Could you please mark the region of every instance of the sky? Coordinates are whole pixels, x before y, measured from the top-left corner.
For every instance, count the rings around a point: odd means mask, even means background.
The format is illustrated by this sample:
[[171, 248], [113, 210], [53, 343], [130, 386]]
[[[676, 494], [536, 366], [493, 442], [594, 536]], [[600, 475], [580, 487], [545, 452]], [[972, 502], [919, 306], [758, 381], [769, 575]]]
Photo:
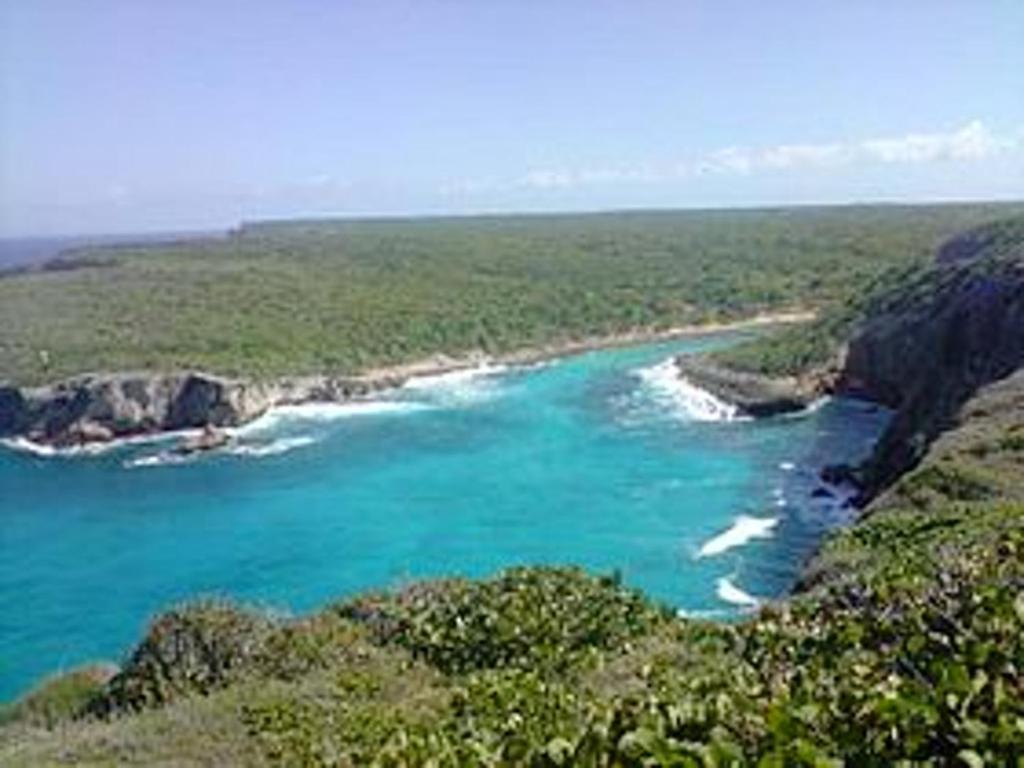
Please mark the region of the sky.
[[314, 0], [266, 1], [0, 0], [0, 236], [222, 229], [257, 218], [736, 206], [896, 201], [1024, 198], [1024, 4], [1021, 0], [649, 0]]

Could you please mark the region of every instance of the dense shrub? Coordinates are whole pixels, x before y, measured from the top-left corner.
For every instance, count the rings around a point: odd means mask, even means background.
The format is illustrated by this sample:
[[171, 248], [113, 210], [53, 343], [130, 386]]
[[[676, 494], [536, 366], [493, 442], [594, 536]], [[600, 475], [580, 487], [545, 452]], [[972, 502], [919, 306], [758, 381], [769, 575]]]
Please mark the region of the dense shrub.
[[[644, 212], [611, 214], [349, 222], [299, 222], [247, 227], [225, 240], [93, 250], [82, 255], [105, 266], [0, 277], [0, 381], [39, 382], [86, 371], [194, 368], [256, 377], [298, 373], [345, 373], [445, 352], [478, 350], [493, 352], [617, 332], [747, 316], [765, 310], [832, 305], [855, 297], [881, 270], [925, 261], [943, 239], [964, 228], [1018, 210], [1020, 206], [973, 205], [702, 212]], [[811, 361], [820, 354], [812, 342], [806, 350], [793, 346], [789, 352]], [[787, 365], [778, 354], [772, 365]]]

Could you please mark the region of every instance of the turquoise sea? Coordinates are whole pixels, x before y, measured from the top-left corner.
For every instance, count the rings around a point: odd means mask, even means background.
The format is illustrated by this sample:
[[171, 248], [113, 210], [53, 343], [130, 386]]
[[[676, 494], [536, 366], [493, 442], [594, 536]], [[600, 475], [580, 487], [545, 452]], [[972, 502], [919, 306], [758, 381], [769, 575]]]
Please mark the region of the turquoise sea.
[[684, 611], [727, 618], [749, 608], [750, 601], [784, 594], [824, 533], [851, 514], [833, 499], [812, 497], [822, 464], [862, 457], [880, 432], [888, 414], [868, 404], [835, 399], [799, 415], [754, 422], [730, 419], [728, 409], [676, 381], [666, 363], [672, 355], [731, 343], [738, 334], [721, 335], [593, 352], [533, 367], [488, 369], [423, 379], [369, 403], [283, 408], [240, 430], [234, 448], [180, 462], [170, 461], [161, 442], [125, 445], [95, 455], [43, 456], [0, 447], [0, 700], [13, 698], [44, 675], [94, 659], [121, 659], [155, 613], [174, 602], [215, 593], [285, 612], [307, 612], [341, 595], [446, 574], [485, 575], [512, 564], [580, 564], [600, 572], [620, 571], [625, 581]]

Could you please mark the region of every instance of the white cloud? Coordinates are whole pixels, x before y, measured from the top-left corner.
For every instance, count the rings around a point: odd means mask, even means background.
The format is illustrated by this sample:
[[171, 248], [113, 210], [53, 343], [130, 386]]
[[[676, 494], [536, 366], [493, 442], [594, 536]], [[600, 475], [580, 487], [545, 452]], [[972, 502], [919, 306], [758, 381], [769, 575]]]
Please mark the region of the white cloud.
[[829, 144], [806, 144], [782, 145], [762, 151], [759, 156], [759, 165], [767, 168], [780, 169], [787, 169], [797, 167], [824, 167], [841, 164], [849, 161], [850, 152], [849, 148], [839, 143]]
[[539, 169], [529, 171], [519, 182], [519, 186], [541, 189], [551, 189], [575, 186], [578, 181], [574, 174], [568, 171], [558, 170]]
[[997, 137], [979, 121], [975, 120], [955, 131], [947, 133], [909, 134], [902, 137], [867, 140], [861, 143], [859, 148], [866, 157], [889, 163], [916, 163], [943, 160], [977, 160], [992, 157], [1013, 148], [1016, 143], [1015, 139]]
[[749, 150], [741, 147], [729, 147], [714, 152], [698, 163], [698, 173], [724, 173], [749, 174], [755, 167], [755, 159]]
[[464, 180], [443, 185], [440, 191], [446, 195], [461, 195], [524, 188], [546, 191], [567, 189], [580, 186], [626, 183], [657, 183], [695, 176], [718, 175], [748, 175], [764, 172], [787, 172], [799, 170], [821, 170], [861, 164], [917, 164], [935, 162], [965, 162], [989, 159], [1024, 147], [1024, 130], [1000, 136], [989, 129], [980, 121], [975, 120], [949, 132], [912, 133], [901, 136], [818, 143], [789, 143], [763, 147], [731, 146], [709, 152], [692, 160], [621, 168], [535, 169], [515, 180], [478, 182]]

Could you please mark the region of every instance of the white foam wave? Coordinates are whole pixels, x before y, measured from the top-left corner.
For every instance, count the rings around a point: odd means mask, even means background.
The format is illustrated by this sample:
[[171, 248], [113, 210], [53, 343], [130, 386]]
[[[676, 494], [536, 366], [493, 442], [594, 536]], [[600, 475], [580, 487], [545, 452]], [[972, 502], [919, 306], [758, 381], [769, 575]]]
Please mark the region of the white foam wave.
[[788, 461], [784, 461], [779, 464], [779, 468], [783, 471], [789, 472], [794, 471], [796, 467], [795, 463]]
[[161, 452], [161, 453], [135, 457], [124, 461], [123, 466], [128, 469], [176, 465], [185, 463], [191, 460], [193, 456], [190, 456], [168, 452]]
[[274, 406], [261, 416], [249, 423], [227, 431], [232, 435], [240, 437], [269, 430], [289, 421], [323, 422], [354, 417], [405, 413], [423, 409], [424, 405], [419, 403], [381, 399], [377, 400], [353, 401], [337, 403], [329, 402], [321, 402]]
[[693, 610], [681, 608], [677, 610], [677, 616], [684, 619], [705, 620], [727, 617], [731, 614], [728, 609], [701, 609]]
[[311, 436], [304, 435], [288, 438], [282, 438], [263, 444], [255, 444], [241, 443], [229, 447], [226, 452], [233, 455], [252, 457], [263, 457], [281, 454], [297, 448], [313, 444], [316, 440]]
[[718, 597], [722, 600], [733, 605], [749, 607], [756, 607], [761, 601], [757, 598], [747, 593], [741, 589], [728, 577], [722, 577], [717, 580], [716, 585], [716, 592]]
[[52, 446], [36, 443], [25, 438], [21, 437], [1, 439], [0, 443], [7, 449], [31, 454], [42, 457], [53, 457], [61, 454], [63, 450], [72, 450], [70, 449], [58, 449]]
[[66, 457], [98, 456], [121, 448], [162, 442], [197, 435], [199, 430], [182, 430], [178, 431], [158, 432], [72, 446], [60, 447], [35, 442], [23, 437], [0, 439], [0, 445], [11, 450], [22, 452], [45, 458]]
[[735, 406], [696, 386], [684, 378], [680, 377], [674, 358], [661, 363], [635, 371], [654, 399], [660, 403], [670, 407], [691, 420], [711, 422], [732, 421], [741, 417], [739, 409]]
[[757, 518], [745, 515], [740, 515], [729, 529], [705, 542], [698, 553], [698, 558], [715, 556], [728, 550], [741, 546], [754, 539], [771, 538], [773, 530], [779, 522], [778, 518]]
[[492, 399], [498, 392], [494, 377], [509, 370], [507, 365], [485, 363], [475, 367], [457, 370], [439, 374], [413, 377], [402, 386], [402, 392], [410, 393], [431, 403], [444, 406], [456, 406], [472, 404]]
[[779, 418], [788, 419], [800, 419], [811, 415], [817, 412], [830, 402], [831, 396], [823, 396], [816, 399], [801, 409], [787, 413], [781, 414]]

